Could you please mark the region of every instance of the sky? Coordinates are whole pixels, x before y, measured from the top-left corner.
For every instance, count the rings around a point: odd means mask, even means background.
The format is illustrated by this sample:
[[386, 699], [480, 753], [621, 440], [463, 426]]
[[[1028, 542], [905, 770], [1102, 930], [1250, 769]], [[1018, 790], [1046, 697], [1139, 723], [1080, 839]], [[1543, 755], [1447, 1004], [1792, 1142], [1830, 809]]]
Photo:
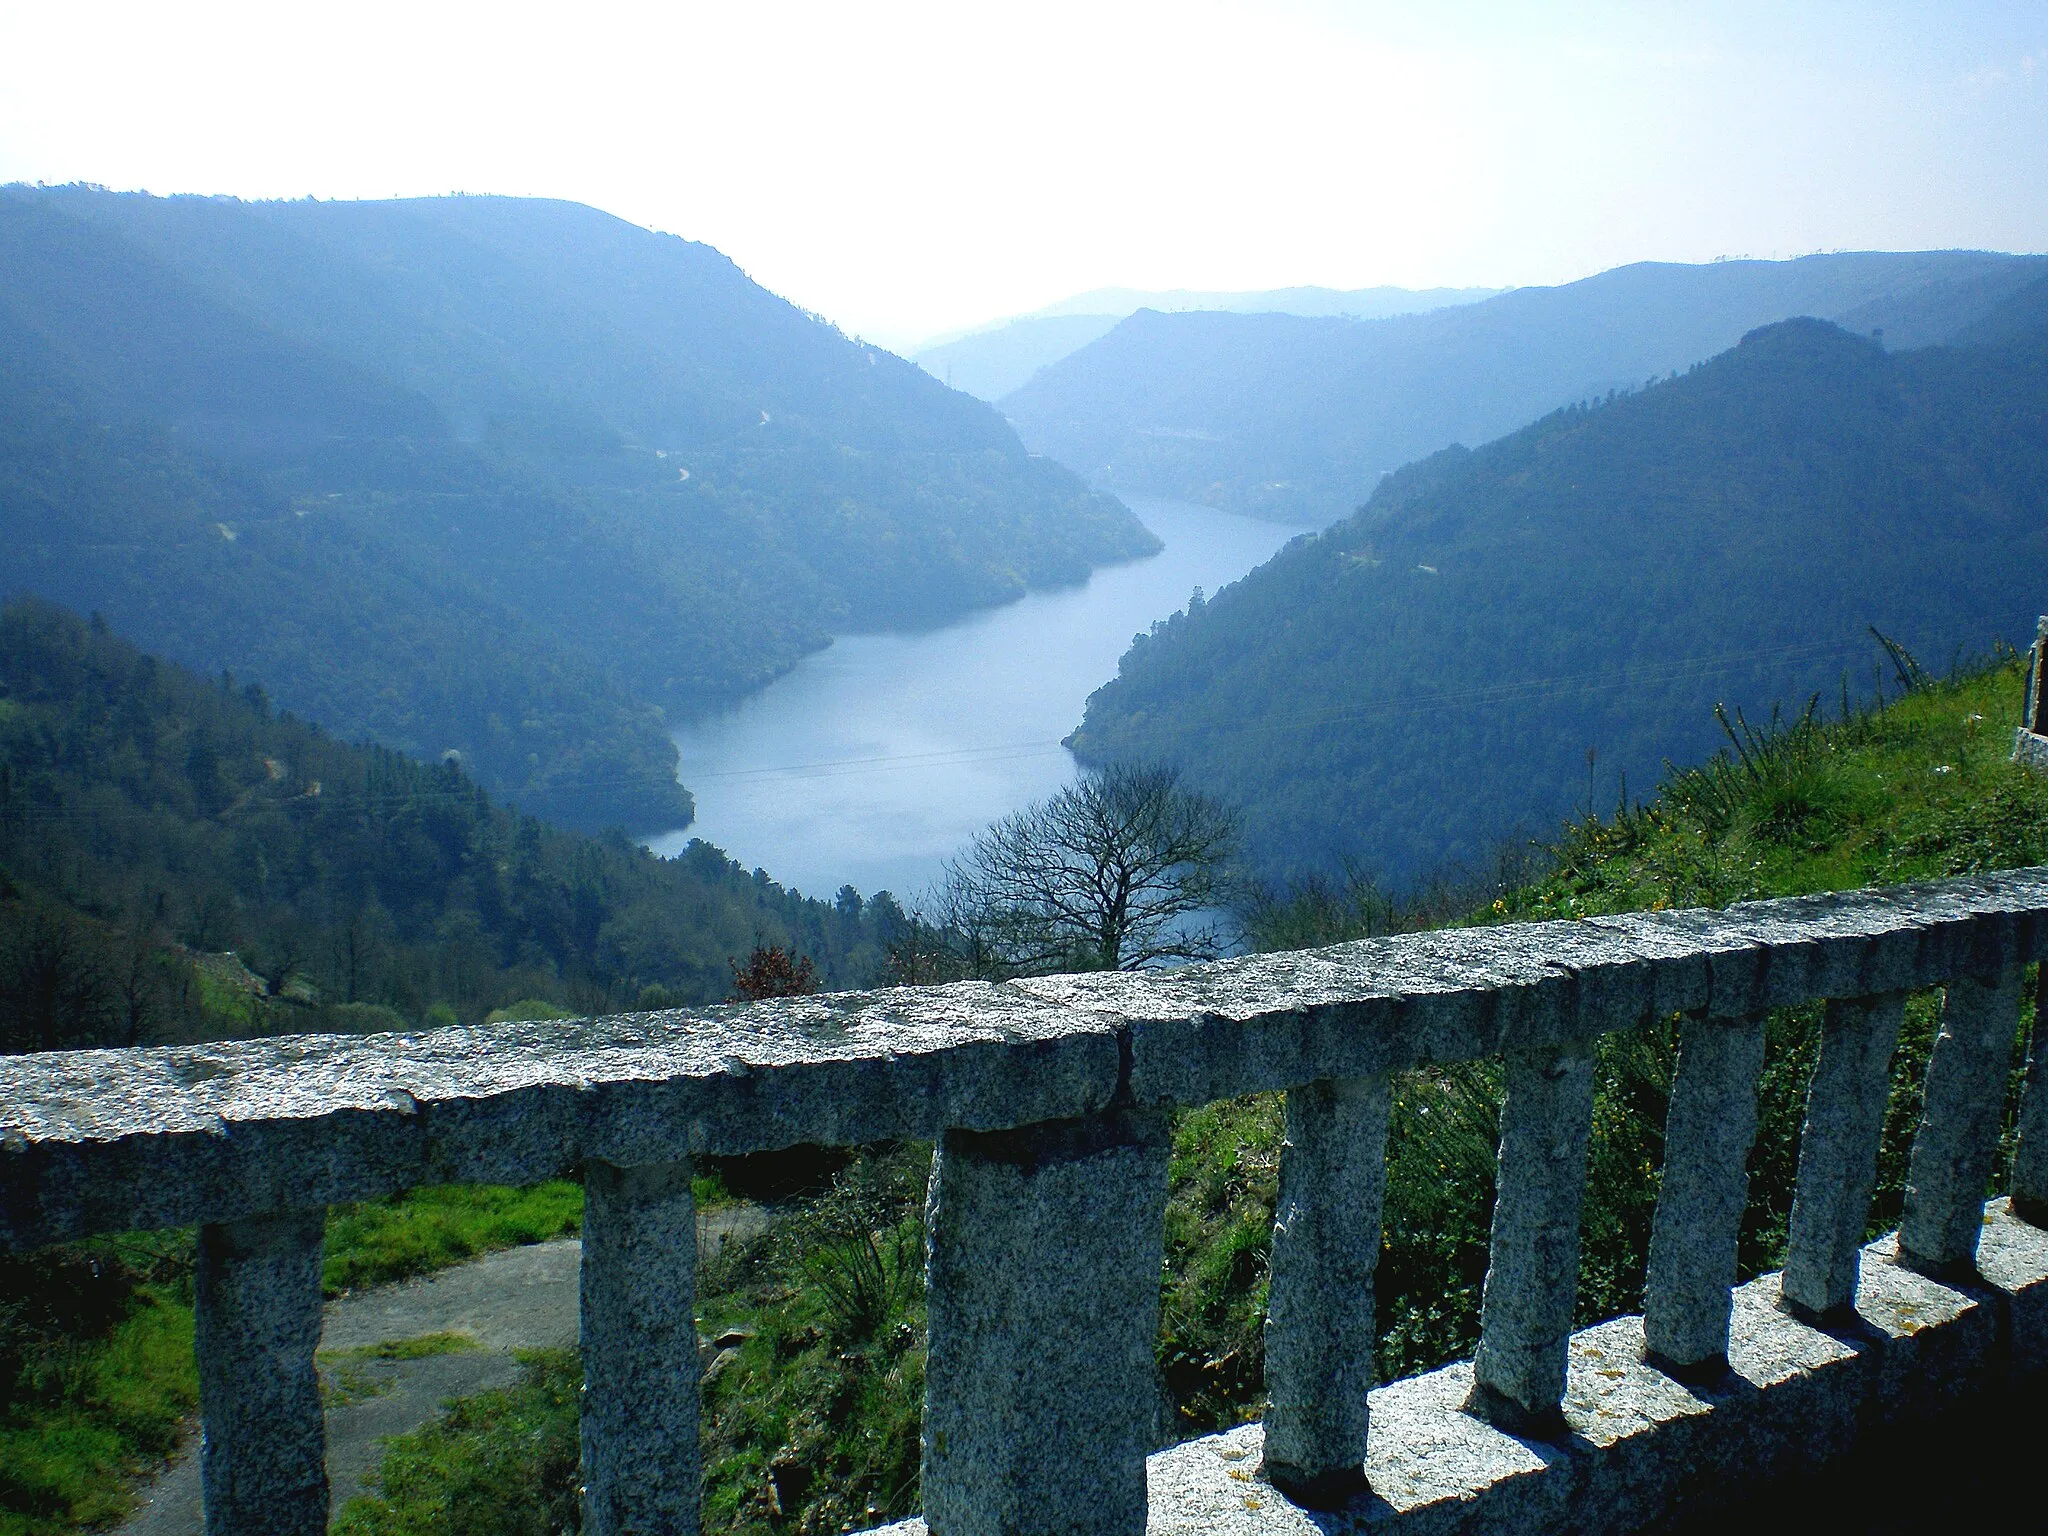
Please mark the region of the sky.
[[1503, 286], [1567, 281], [1627, 261], [1789, 256], [1826, 249], [2048, 248], [2048, 3], [1784, 3], [1398, 4], [951, 0], [946, 3], [461, 3], [0, 0], [0, 181], [90, 182], [154, 191], [351, 199], [466, 191], [569, 198], [721, 248], [761, 283], [866, 338], [905, 350], [917, 341], [1098, 287]]

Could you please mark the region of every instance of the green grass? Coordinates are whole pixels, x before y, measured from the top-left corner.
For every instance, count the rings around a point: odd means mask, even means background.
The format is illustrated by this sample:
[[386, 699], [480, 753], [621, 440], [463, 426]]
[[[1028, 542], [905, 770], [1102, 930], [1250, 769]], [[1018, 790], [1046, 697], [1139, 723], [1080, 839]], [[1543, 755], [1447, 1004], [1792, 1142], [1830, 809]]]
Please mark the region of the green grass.
[[788, 1207], [767, 1239], [725, 1252], [704, 1267], [700, 1281], [701, 1330], [708, 1339], [744, 1335], [712, 1359], [704, 1385], [705, 1520], [707, 1528], [744, 1536], [857, 1529], [915, 1511], [924, 1362], [921, 1214], [931, 1148], [911, 1145], [863, 1155], [841, 1172], [826, 1192]]
[[374, 1366], [472, 1351], [481, 1347], [477, 1340], [465, 1333], [444, 1331], [337, 1351], [322, 1351], [315, 1357], [321, 1374], [322, 1400], [332, 1408], [386, 1394], [396, 1387], [398, 1378], [392, 1372], [375, 1370]]
[[334, 1209], [329, 1218], [323, 1280], [329, 1295], [431, 1272], [498, 1249], [547, 1241], [581, 1231], [582, 1186], [564, 1179], [522, 1188], [495, 1186], [447, 1186], [418, 1189], [387, 1198]]
[[1765, 733], [1734, 723], [1732, 748], [1707, 766], [1671, 775], [1656, 801], [1603, 820], [1586, 820], [1565, 828], [1550, 876], [1496, 903], [1496, 918], [1551, 918], [1669, 907], [1724, 905], [1734, 901], [1903, 882], [2048, 862], [2048, 780], [2010, 762], [2022, 686], [2020, 667], [2006, 663], [1914, 692], [1881, 710], [1829, 725], [1807, 718]]
[[579, 1440], [577, 1401], [582, 1372], [573, 1351], [538, 1351], [521, 1355], [525, 1373], [519, 1384], [456, 1401], [445, 1418], [390, 1441], [370, 1493], [353, 1498], [340, 1510], [330, 1529], [338, 1536], [552, 1536], [578, 1528]]
[[[924, 1334], [920, 1214], [931, 1149], [913, 1146], [881, 1149], [856, 1158], [823, 1193], [791, 1203], [768, 1238], [724, 1250], [699, 1272], [700, 1332], [734, 1341], [714, 1355], [704, 1379], [705, 1527], [741, 1536], [845, 1531], [883, 1522], [916, 1509]], [[577, 1470], [576, 1356], [571, 1352], [531, 1356], [521, 1383], [464, 1400], [447, 1419], [391, 1441], [374, 1491], [344, 1509], [334, 1529], [350, 1536], [422, 1536], [429, 1532], [554, 1532], [576, 1528], [573, 1494]]]
[[173, 1234], [96, 1240], [0, 1261], [0, 1410], [0, 1532], [8, 1536], [44, 1536], [115, 1518], [128, 1507], [127, 1479], [173, 1448], [197, 1399], [193, 1354], [189, 1239]]
[[[191, 1235], [166, 1232], [67, 1246], [8, 1266], [0, 1280], [0, 1536], [51, 1536], [115, 1520], [133, 1506], [128, 1481], [174, 1450], [198, 1405], [192, 1350]], [[525, 1188], [453, 1186], [336, 1208], [329, 1213], [324, 1281], [328, 1295], [438, 1270], [490, 1251], [572, 1234], [580, 1228], [582, 1188], [566, 1180]], [[458, 1336], [430, 1336], [383, 1347], [363, 1359], [412, 1358], [402, 1351], [438, 1352], [458, 1346]], [[366, 1394], [375, 1383], [360, 1360], [334, 1361], [337, 1391]]]

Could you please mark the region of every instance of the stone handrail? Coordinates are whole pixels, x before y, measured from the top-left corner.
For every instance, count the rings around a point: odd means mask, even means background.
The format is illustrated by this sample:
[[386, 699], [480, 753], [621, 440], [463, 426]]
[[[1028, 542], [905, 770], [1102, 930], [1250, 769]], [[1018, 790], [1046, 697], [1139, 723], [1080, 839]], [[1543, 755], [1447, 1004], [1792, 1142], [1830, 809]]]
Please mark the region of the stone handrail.
[[[1725, 1369], [1765, 1012], [1825, 998], [1829, 1006], [1809, 1101], [1782, 1293], [1787, 1308], [1823, 1322], [1851, 1308], [1904, 993], [1946, 988], [1896, 1251], [1913, 1271], [1953, 1279], [1972, 1273], [1995, 1158], [2022, 971], [2048, 951], [2048, 869], [1896, 888], [1682, 911], [1402, 936], [1160, 972], [1097, 974], [817, 997], [583, 1021], [0, 1058], [0, 1246], [18, 1250], [101, 1232], [190, 1224], [200, 1229], [196, 1291], [208, 1531], [315, 1533], [328, 1517], [316, 1368], [324, 1206], [441, 1182], [522, 1182], [572, 1172], [586, 1182], [582, 1292], [585, 1529], [594, 1535], [697, 1530], [699, 1479], [692, 1157], [924, 1137], [938, 1144], [929, 1199], [923, 1505], [935, 1533], [1144, 1531], [1169, 1108], [1286, 1089], [1286, 1137], [1272, 1255], [1263, 1474], [1299, 1503], [1328, 1506], [1361, 1493], [1365, 1473], [1389, 1074], [1418, 1065], [1501, 1057], [1507, 1083], [1481, 1340], [1461, 1406], [1468, 1418], [1537, 1439], [1562, 1433], [1593, 1086], [1591, 1046], [1600, 1034], [1684, 1014], [1639, 1352], [1678, 1382]], [[2035, 1222], [2048, 1212], [2048, 1098], [2037, 1031], [2013, 1180], [2012, 1210]]]

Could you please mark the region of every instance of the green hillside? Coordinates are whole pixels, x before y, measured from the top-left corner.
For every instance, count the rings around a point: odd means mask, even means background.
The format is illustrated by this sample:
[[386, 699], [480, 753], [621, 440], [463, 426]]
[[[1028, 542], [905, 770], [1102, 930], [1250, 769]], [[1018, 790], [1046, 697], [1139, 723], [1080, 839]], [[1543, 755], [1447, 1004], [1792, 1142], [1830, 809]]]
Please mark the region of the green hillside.
[[1164, 312], [1203, 311], [1368, 318], [1417, 313], [1491, 297], [1497, 290], [1472, 288], [1415, 290], [1385, 287], [1346, 291], [1311, 286], [1264, 291], [1221, 291], [1101, 289], [1070, 297], [1051, 306], [975, 332], [926, 345], [914, 354], [919, 365], [954, 388], [993, 402], [1024, 386], [1039, 370], [1081, 349], [1142, 308]]
[[1451, 450], [1390, 476], [1362, 511], [1320, 535], [1301, 538], [1252, 575], [1134, 641], [1115, 679], [1093, 695], [1073, 747], [1087, 761], [1164, 760], [1246, 810], [1250, 846], [1269, 873], [1359, 861], [1398, 886], [1447, 861], [1482, 864], [1501, 840], [1655, 782], [1665, 761], [1697, 762], [1721, 743], [1714, 705], [1766, 715], [1774, 701], [1870, 696], [1881, 654], [1868, 635], [1872, 625], [1939, 667], [1986, 635], [2029, 636], [2048, 591], [2048, 331], [2011, 346], [1894, 353], [1820, 321], [1771, 326], [1687, 375], [1598, 405], [1565, 410], [1476, 452]]
[[1832, 319], [1860, 335], [1879, 331], [1893, 350], [1937, 344], [1970, 325], [2048, 270], [2048, 259], [1975, 252], [1875, 253], [1686, 266], [1643, 262], [1555, 288], [1523, 288], [1476, 304], [1376, 320], [1144, 311], [1042, 372], [1000, 403], [1031, 446], [1120, 491], [1179, 498], [1283, 520], [1326, 525], [1356, 508], [1387, 471], [1451, 445], [1484, 443], [1569, 404], [1635, 388], [1725, 350], [1752, 328], [1801, 315]]
[[699, 841], [677, 859], [659, 859], [614, 834], [591, 839], [500, 808], [455, 766], [422, 764], [381, 748], [346, 745], [316, 726], [275, 710], [256, 685], [205, 681], [39, 601], [0, 609], [0, 1052], [264, 1033], [409, 1028], [424, 1022], [478, 1022], [492, 1009], [539, 1000], [571, 1015], [724, 999], [733, 985], [731, 962], [768, 943], [809, 956], [830, 985], [864, 985], [880, 972], [894, 904], [843, 895], [837, 904], [800, 898]]
[[457, 749], [483, 783], [529, 810], [581, 826], [671, 827], [688, 819], [667, 722], [755, 689], [840, 632], [932, 623], [1157, 547], [1127, 510], [1024, 448], [996, 412], [761, 290], [717, 252], [570, 204], [487, 198], [291, 205], [9, 187], [0, 191], [0, 531], [15, 552], [0, 594], [32, 592], [90, 610], [172, 660], [259, 678], [290, 708], [417, 756]]

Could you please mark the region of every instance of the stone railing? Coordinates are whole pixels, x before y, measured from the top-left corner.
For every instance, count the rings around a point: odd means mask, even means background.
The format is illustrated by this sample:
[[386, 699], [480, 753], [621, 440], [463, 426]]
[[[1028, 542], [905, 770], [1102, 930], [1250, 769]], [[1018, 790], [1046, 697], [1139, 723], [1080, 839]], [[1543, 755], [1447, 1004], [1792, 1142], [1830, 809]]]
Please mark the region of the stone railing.
[[[2048, 1253], [2002, 1203], [1986, 1216], [2024, 969], [2048, 949], [2048, 869], [1928, 885], [1692, 911], [1423, 934], [1187, 968], [793, 999], [740, 1007], [372, 1037], [295, 1037], [175, 1049], [68, 1053], [0, 1059], [0, 1245], [17, 1250], [107, 1231], [196, 1225], [203, 1476], [210, 1532], [318, 1533], [328, 1517], [317, 1375], [322, 1214], [328, 1204], [446, 1182], [525, 1182], [574, 1170], [586, 1184], [582, 1285], [584, 1527], [595, 1536], [697, 1530], [700, 1474], [690, 1159], [812, 1143], [936, 1140], [928, 1213], [928, 1351], [922, 1491], [925, 1520], [942, 1536], [988, 1533], [1435, 1528], [1628, 1528], [1691, 1496], [1838, 1451], [1915, 1380], [1955, 1394], [2048, 1359]], [[1270, 1405], [1260, 1425], [1154, 1456], [1154, 1367], [1170, 1108], [1277, 1088], [1288, 1095], [1266, 1335]], [[1478, 1356], [1469, 1364], [1369, 1391], [1389, 1075], [1417, 1065], [1499, 1057], [1506, 1064], [1497, 1195]], [[1579, 1228], [1599, 1035], [1683, 1015], [1644, 1316], [1573, 1335]], [[1735, 1289], [1737, 1237], [1767, 1010], [1827, 999], [1783, 1275]], [[1862, 1248], [1893, 1049], [1907, 992], [1946, 988], [1900, 1229], [1892, 1248]], [[2011, 1209], [2031, 1222], [2048, 1213], [2048, 1099], [2038, 1034], [2012, 1178]], [[1983, 1233], [2004, 1257], [1979, 1265]]]
[[2029, 661], [2022, 704], [2022, 718], [2015, 735], [2014, 760], [2038, 772], [2048, 772], [2048, 664], [2048, 614], [2038, 619], [2036, 638], [2028, 653]]

